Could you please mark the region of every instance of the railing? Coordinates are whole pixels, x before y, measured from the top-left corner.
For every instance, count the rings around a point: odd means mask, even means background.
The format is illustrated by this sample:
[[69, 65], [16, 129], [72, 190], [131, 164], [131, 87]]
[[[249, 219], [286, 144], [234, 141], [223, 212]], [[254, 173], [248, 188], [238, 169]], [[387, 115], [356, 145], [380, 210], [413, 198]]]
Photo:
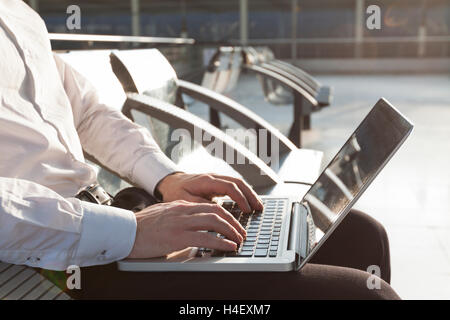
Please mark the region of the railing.
[[135, 36], [109, 35], [82, 34], [60, 33], [50, 33], [49, 36], [50, 40], [57, 41], [70, 41], [93, 42], [116, 42], [120, 43], [127, 42], [145, 44], [156, 44], [179, 45], [190, 45], [195, 43], [195, 40], [191, 38], [179, 38], [157, 37]]
[[[308, 44], [345, 43], [349, 43], [351, 44], [360, 42], [381, 43], [387, 43], [391, 42], [395, 43], [402, 42], [450, 42], [450, 36], [428, 36], [423, 38], [416, 36], [394, 37], [364, 37], [359, 41], [353, 37], [333, 38], [298, 38], [294, 40], [289, 38], [289, 39], [284, 38], [270, 39], [247, 39], [248, 44], [252, 45], [273, 44], [292, 44], [293, 42], [299, 44]], [[240, 43], [240, 40], [236, 40], [230, 41], [236, 44]]]
[[[364, 37], [359, 39], [354, 37], [318, 38], [295, 38], [297, 39], [285, 38], [248, 39], [246, 44], [254, 46], [270, 46], [279, 58], [287, 59], [324, 58], [392, 58], [402, 57], [403, 58], [411, 57], [422, 58], [448, 58], [450, 51], [450, 36], [430, 36], [425, 37], [421, 36], [394, 36]], [[239, 39], [232, 39], [227, 45], [239, 45], [242, 41]]]

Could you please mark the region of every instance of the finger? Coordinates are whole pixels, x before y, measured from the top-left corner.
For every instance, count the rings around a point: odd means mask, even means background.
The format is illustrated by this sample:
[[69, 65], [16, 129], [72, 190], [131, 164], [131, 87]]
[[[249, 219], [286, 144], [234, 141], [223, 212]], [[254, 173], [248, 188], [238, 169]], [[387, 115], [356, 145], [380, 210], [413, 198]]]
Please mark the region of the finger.
[[201, 197], [189, 194], [185, 196], [186, 200], [190, 202], [197, 203], [202, 203], [213, 204], [216, 202], [214, 202], [209, 199], [208, 199]]
[[238, 186], [233, 182], [229, 181], [219, 178], [213, 178], [210, 183], [210, 187], [211, 191], [217, 195], [227, 195], [237, 203], [241, 210], [247, 213], [251, 213], [252, 209], [245, 196]]
[[198, 205], [193, 205], [191, 209], [187, 213], [191, 214], [206, 213], [211, 213], [216, 214], [233, 226], [239, 233], [244, 239], [246, 236], [246, 231], [235, 217], [229, 212], [221, 206], [217, 204], [200, 204]]
[[219, 238], [206, 232], [202, 232], [188, 231], [183, 234], [180, 238], [180, 241], [184, 242], [183, 245], [194, 247], [201, 247], [218, 250], [225, 251], [236, 251], [238, 247], [236, 243], [227, 239]]
[[217, 175], [213, 175], [213, 177], [232, 182], [236, 184], [245, 196], [247, 200], [253, 209], [259, 211], [263, 210], [263, 204], [261, 200], [253, 189], [253, 188], [249, 186], [246, 182], [241, 179], [236, 178], [227, 176]]
[[207, 231], [211, 231], [219, 233], [226, 237], [226, 238], [235, 242], [239, 244], [243, 241], [243, 237], [239, 233], [232, 225], [218, 215], [211, 213], [207, 214], [197, 214], [189, 216], [188, 220], [185, 224], [187, 230], [191, 230], [198, 231], [202, 230]]

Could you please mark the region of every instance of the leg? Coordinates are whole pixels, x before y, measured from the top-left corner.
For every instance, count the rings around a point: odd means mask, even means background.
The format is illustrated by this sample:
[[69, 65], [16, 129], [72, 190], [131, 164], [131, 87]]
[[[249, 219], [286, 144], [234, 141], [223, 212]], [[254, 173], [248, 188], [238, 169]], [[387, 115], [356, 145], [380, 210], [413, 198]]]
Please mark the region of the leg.
[[303, 120], [304, 122], [304, 129], [306, 130], [310, 130], [311, 128], [311, 114], [306, 114], [308, 115], [305, 115]]
[[391, 275], [390, 266], [390, 258], [389, 243], [386, 231], [381, 224], [369, 216], [357, 210], [352, 210], [344, 220], [325, 243], [319, 250], [310, 263], [325, 264], [353, 268], [366, 271], [369, 265], [376, 265], [380, 267], [381, 273], [381, 278], [389, 284]]
[[358, 270], [342, 267], [312, 264], [308, 264], [299, 272], [258, 273], [240, 272], [235, 273], [199, 272], [195, 273], [179, 272], [150, 272], [146, 273], [120, 272], [116, 270], [115, 264], [106, 265], [82, 269], [82, 290], [77, 298], [86, 299], [273, 299], [277, 300], [282, 299], [399, 299], [398, 295], [387, 283], [381, 280], [381, 289], [368, 289], [367, 285], [368, 273]]

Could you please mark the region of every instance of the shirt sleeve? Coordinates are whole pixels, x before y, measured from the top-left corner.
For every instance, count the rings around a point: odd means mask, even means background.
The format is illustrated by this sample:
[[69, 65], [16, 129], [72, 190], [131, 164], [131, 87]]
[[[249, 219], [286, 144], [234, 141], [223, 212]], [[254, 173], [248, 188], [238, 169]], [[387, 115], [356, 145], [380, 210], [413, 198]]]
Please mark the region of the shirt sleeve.
[[75, 124], [83, 149], [111, 170], [128, 179], [151, 194], [154, 194], [154, 190], [159, 181], [166, 176], [174, 172], [180, 171], [178, 167], [163, 153], [147, 129], [134, 123], [124, 116], [122, 112], [99, 102], [99, 98], [95, 88], [78, 72], [56, 55], [54, 55], [56, 63], [73, 110]]
[[25, 265], [53, 270], [64, 270], [71, 265], [76, 265], [80, 267], [105, 264], [120, 260], [128, 256], [132, 249], [136, 234], [136, 219], [133, 212], [117, 208], [83, 202], [75, 198], [64, 198], [52, 190], [33, 182], [26, 180], [0, 177], [0, 260], [8, 263]]

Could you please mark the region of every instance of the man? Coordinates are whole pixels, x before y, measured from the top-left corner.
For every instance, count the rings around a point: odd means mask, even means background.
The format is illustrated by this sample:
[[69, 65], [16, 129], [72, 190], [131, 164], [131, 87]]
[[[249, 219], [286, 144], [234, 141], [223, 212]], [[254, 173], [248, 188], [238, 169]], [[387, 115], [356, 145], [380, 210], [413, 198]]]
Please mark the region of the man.
[[[119, 112], [99, 103], [94, 89], [81, 75], [52, 54], [45, 25], [38, 15], [20, 0], [2, 0], [0, 4], [0, 152], [0, 261], [52, 270], [64, 270], [70, 265], [82, 266], [83, 298], [127, 297], [162, 298], [230, 297], [272, 297], [271, 293], [259, 290], [259, 274], [228, 273], [223, 274], [153, 273], [126, 273], [117, 271], [113, 262], [127, 257], [138, 258], [156, 257], [191, 246], [205, 247], [223, 250], [234, 250], [245, 237], [245, 231], [231, 214], [209, 201], [214, 195], [229, 195], [245, 212], [262, 209], [262, 204], [252, 189], [241, 180], [217, 175], [191, 175], [183, 173], [164, 155], [146, 130], [128, 120]], [[354, 212], [335, 235], [334, 248], [331, 244], [322, 248], [316, 261], [365, 270], [369, 264], [380, 264], [384, 280], [389, 281], [390, 274], [387, 238], [381, 226], [363, 214]], [[367, 273], [344, 267], [309, 265], [300, 273], [287, 273], [270, 276], [285, 288], [292, 288], [283, 294], [285, 298], [320, 297], [398, 298], [386, 282], [382, 281], [382, 289], [374, 292], [366, 288]], [[159, 194], [164, 202], [146, 208], [136, 213], [129, 210], [81, 201], [73, 197], [83, 188], [97, 181], [95, 171], [84, 160], [82, 148], [112, 170], [127, 178], [150, 194]], [[362, 246], [352, 251], [352, 257], [343, 257], [336, 248], [355, 243], [347, 234], [359, 234]], [[213, 230], [225, 235], [225, 239], [215, 238], [200, 230]], [[239, 289], [225, 291], [232, 284]]]

